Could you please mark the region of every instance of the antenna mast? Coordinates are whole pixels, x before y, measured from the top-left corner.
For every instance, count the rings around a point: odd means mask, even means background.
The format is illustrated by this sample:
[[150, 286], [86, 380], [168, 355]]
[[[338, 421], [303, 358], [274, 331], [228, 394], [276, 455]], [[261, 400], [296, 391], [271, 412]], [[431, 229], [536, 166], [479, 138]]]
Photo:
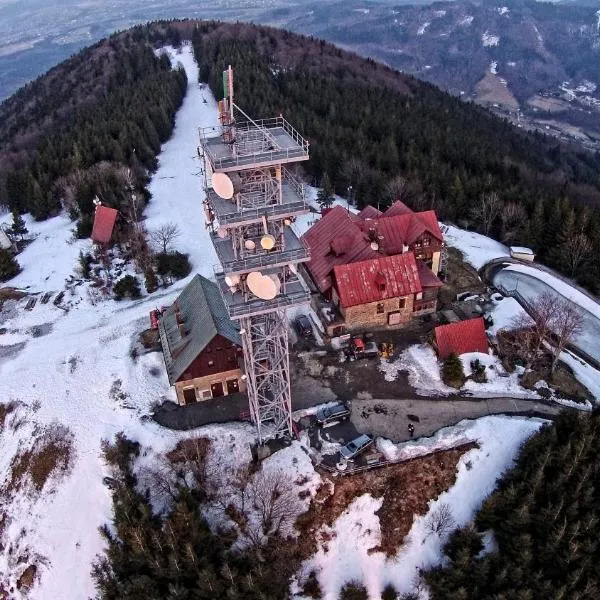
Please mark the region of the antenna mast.
[[[282, 117], [255, 121], [234, 104], [233, 70], [230, 65], [223, 73], [223, 98], [219, 103], [220, 130], [215, 138], [214, 128], [200, 129], [200, 142], [206, 166], [206, 192], [205, 209], [211, 230], [211, 237], [221, 264], [216, 279], [231, 318], [239, 321], [244, 356], [250, 412], [261, 444], [268, 437], [292, 434], [287, 308], [309, 303], [310, 294], [297, 269], [297, 264], [310, 260], [309, 251], [289, 226], [296, 216], [309, 213], [304, 187], [285, 166], [309, 159], [308, 142]], [[245, 120], [236, 122], [236, 111]], [[266, 422], [272, 422], [272, 428], [262, 427]]]

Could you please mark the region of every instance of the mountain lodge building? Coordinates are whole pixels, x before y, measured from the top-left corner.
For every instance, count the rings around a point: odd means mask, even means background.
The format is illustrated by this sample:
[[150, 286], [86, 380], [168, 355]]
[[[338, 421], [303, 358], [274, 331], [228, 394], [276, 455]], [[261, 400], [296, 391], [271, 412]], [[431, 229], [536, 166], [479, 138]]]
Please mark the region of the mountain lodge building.
[[303, 239], [311, 250], [311, 259], [306, 265], [306, 270], [319, 292], [333, 303], [340, 316], [327, 324], [328, 335], [337, 335], [345, 331], [367, 327], [400, 327], [416, 316], [433, 312], [437, 309], [437, 295], [442, 283], [438, 278], [443, 237], [434, 211], [414, 212], [399, 200], [382, 213], [370, 205], [355, 215], [338, 206], [332, 209], [304, 234]]
[[241, 369], [239, 365], [241, 352], [241, 338], [235, 323], [231, 320], [216, 284], [197, 274], [183, 290], [173, 305], [162, 314], [159, 321], [159, 331], [165, 363], [170, 384], [175, 386], [178, 403], [182, 405], [193, 403], [244, 391], [245, 387]]

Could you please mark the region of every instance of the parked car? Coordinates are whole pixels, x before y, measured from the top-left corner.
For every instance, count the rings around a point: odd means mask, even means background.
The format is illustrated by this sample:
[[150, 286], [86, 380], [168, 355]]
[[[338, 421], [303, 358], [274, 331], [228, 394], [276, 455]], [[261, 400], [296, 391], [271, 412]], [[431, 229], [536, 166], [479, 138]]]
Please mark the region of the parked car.
[[316, 414], [316, 422], [323, 427], [342, 421], [347, 420], [350, 416], [350, 408], [344, 403], [337, 403], [337, 404], [319, 409]]
[[366, 358], [375, 358], [379, 356], [379, 350], [377, 344], [372, 341], [366, 341], [361, 337], [356, 337], [351, 339], [346, 351], [347, 358], [351, 360]]
[[341, 457], [347, 460], [351, 459], [355, 457], [364, 451], [368, 448], [373, 444], [373, 439], [369, 436], [364, 434], [353, 440], [344, 446], [340, 451]]
[[295, 321], [295, 328], [297, 333], [300, 338], [309, 339], [313, 339], [313, 332], [312, 325], [309, 318], [305, 315], [299, 315]]

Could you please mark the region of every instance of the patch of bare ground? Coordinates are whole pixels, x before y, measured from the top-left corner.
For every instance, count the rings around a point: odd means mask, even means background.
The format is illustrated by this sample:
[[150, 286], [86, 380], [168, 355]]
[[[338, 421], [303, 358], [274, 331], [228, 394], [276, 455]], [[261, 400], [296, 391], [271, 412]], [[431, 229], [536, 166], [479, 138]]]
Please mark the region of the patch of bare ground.
[[497, 104], [502, 105], [510, 109], [515, 110], [519, 109], [519, 103], [506, 85], [501, 82], [498, 76], [488, 71], [482, 79], [475, 85], [476, 97], [476, 102], [484, 104]]
[[4, 428], [5, 423], [7, 417], [17, 408], [18, 404], [17, 402], [12, 401], [5, 404], [0, 404], [0, 433]]
[[311, 503], [309, 510], [298, 517], [296, 524], [301, 533], [298, 540], [303, 557], [307, 558], [316, 552], [320, 543], [326, 544], [332, 533], [322, 530], [323, 526], [331, 526], [358, 496], [368, 492], [374, 497], [384, 499], [378, 513], [381, 530], [381, 543], [370, 552], [383, 552], [388, 556], [395, 555], [412, 526], [414, 516], [426, 514], [429, 500], [434, 499], [453, 485], [456, 479], [456, 467], [461, 456], [468, 451], [478, 446], [474, 442], [401, 463], [334, 480], [325, 479]]
[[51, 477], [68, 473], [73, 463], [74, 455], [73, 434], [68, 428], [60, 424], [52, 424], [34, 433], [35, 438], [33, 443], [29, 449], [19, 451], [14, 457], [11, 463], [9, 475], [0, 489], [0, 496], [11, 495], [20, 490], [28, 483], [39, 493]]
[[19, 300], [26, 296], [26, 293], [11, 287], [4, 287], [0, 289], [0, 309], [5, 301], [8, 300]]
[[27, 566], [17, 581], [17, 589], [21, 589], [28, 590], [32, 588], [35, 581], [35, 577], [37, 573], [37, 566], [34, 564]]

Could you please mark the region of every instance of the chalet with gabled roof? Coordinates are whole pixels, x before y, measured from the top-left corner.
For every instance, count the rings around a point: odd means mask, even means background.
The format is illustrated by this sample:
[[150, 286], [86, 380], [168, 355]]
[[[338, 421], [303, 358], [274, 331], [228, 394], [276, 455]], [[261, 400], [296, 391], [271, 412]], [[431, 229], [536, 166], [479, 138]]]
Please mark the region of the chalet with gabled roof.
[[357, 214], [352, 214], [340, 206], [333, 208], [303, 235], [303, 239], [311, 250], [311, 259], [306, 265], [306, 269], [317, 289], [338, 308], [341, 319], [330, 324], [328, 331], [334, 335], [343, 331], [372, 326], [398, 327], [404, 324], [412, 317], [437, 310], [437, 294], [443, 284], [438, 278], [443, 239], [434, 211], [414, 212], [401, 202], [396, 202], [383, 213], [370, 205]]
[[244, 391], [245, 387], [240, 366], [241, 348], [241, 339], [236, 324], [231, 320], [216, 284], [197, 274], [183, 290], [175, 302], [161, 316], [159, 322], [159, 333], [169, 382], [175, 387], [179, 404], [183, 405]]

